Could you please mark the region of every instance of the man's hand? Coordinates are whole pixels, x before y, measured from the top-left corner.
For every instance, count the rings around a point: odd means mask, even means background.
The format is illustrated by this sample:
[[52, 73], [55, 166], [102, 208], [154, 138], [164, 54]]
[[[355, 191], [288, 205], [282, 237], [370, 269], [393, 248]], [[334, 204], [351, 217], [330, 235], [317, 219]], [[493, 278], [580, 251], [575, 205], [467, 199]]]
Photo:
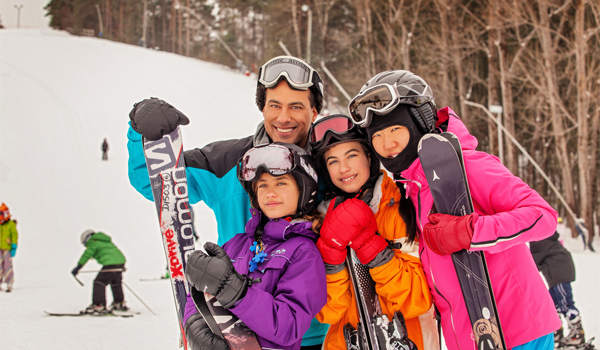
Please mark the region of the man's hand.
[[235, 269], [230, 258], [220, 246], [211, 242], [207, 242], [204, 247], [208, 255], [198, 249], [189, 256], [185, 273], [188, 280], [198, 291], [206, 292], [214, 296], [222, 305], [225, 309], [229, 309], [239, 300], [245, 296], [247, 289], [251, 284], [250, 279], [246, 276], [240, 275]]
[[426, 224], [423, 229], [423, 235], [426, 243], [433, 252], [439, 255], [447, 255], [470, 247], [473, 234], [473, 225], [477, 220], [479, 216], [475, 213], [463, 216], [456, 216], [436, 213], [428, 216], [430, 223]]
[[129, 115], [132, 128], [139, 133], [145, 138], [152, 141], [160, 139], [163, 135], [168, 134], [175, 130], [178, 125], [185, 125], [189, 124], [189, 119], [181, 112], [166, 102], [157, 98], [149, 98], [141, 101], [135, 104]]

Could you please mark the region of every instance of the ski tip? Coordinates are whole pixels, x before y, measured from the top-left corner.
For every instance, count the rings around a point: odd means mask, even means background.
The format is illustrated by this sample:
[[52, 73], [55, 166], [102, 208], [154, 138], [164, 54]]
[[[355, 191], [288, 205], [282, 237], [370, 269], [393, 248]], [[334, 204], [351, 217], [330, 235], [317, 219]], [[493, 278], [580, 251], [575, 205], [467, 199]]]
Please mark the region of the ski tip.
[[450, 142], [448, 139], [438, 134], [428, 133], [430, 134], [425, 134], [420, 140], [418, 144], [417, 152], [419, 152], [420, 151], [422, 147], [424, 142], [430, 142], [431, 138], [441, 142]]

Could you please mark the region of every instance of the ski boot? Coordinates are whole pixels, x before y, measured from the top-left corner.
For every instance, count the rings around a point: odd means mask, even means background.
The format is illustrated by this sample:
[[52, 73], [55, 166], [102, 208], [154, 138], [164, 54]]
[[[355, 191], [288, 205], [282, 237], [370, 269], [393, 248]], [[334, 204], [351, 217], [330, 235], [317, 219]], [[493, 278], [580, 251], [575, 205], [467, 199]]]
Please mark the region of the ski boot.
[[122, 302], [113, 302], [110, 307], [110, 312], [119, 311], [128, 311], [129, 309], [130, 308], [126, 305], [125, 301], [120, 301]]
[[562, 325], [559, 329], [554, 332], [554, 339], [555, 347], [559, 347], [560, 342], [564, 339], [564, 333]]
[[574, 318], [568, 321], [569, 327], [569, 334], [565, 337], [559, 342], [559, 347], [564, 348], [575, 348], [584, 344], [585, 344], [585, 335], [582, 326], [581, 318], [579, 315]]
[[109, 311], [103, 304], [99, 305], [91, 304], [84, 310], [80, 312], [83, 314], [102, 315], [103, 315], [110, 312]]

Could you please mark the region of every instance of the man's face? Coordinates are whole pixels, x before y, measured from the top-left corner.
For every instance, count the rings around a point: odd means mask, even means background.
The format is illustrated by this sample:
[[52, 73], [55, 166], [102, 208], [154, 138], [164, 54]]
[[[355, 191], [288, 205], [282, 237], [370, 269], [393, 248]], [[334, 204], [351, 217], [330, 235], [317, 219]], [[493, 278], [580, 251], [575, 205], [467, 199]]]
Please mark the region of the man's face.
[[302, 91], [290, 89], [286, 81], [282, 80], [275, 88], [270, 89], [266, 89], [265, 106], [263, 110], [264, 124], [267, 132], [273, 142], [279, 142], [295, 144], [301, 147], [304, 147], [308, 137], [309, 128], [316, 118], [318, 114], [316, 108], [310, 106], [309, 98], [310, 94], [310, 90]]

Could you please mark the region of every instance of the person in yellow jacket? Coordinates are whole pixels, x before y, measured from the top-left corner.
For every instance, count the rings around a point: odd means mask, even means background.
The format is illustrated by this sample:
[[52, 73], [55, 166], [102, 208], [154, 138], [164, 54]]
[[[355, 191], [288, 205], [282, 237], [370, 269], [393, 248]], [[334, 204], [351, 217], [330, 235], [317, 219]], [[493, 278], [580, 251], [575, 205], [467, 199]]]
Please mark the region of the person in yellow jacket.
[[[327, 271], [327, 286], [328, 302], [317, 316], [318, 321], [331, 325], [324, 343], [324, 349], [347, 349], [343, 329], [347, 322], [356, 328], [358, 320], [358, 310], [348, 271], [345, 265], [346, 247], [350, 246], [355, 250], [360, 261], [369, 267], [371, 276], [376, 283], [376, 291], [379, 297], [382, 311], [391, 320], [395, 312], [400, 311], [405, 318], [408, 336], [420, 350], [439, 350], [439, 340], [431, 296], [418, 254], [418, 245], [415, 241], [416, 235], [416, 224], [410, 211], [406, 212], [401, 192], [392, 179], [380, 168], [380, 164], [366, 140], [366, 136], [344, 115], [332, 115], [316, 121], [311, 129], [309, 138], [319, 173], [327, 185], [328, 193], [317, 209], [326, 215], [317, 246], [323, 256]], [[397, 243], [392, 247], [399, 249], [393, 249], [389, 242]]]
[[0, 206], [0, 284], [5, 281], [7, 285], [7, 292], [11, 292], [14, 284], [14, 275], [12, 263], [12, 258], [15, 256], [17, 247], [18, 233], [16, 227], [16, 221], [11, 219], [10, 211], [4, 202]]

